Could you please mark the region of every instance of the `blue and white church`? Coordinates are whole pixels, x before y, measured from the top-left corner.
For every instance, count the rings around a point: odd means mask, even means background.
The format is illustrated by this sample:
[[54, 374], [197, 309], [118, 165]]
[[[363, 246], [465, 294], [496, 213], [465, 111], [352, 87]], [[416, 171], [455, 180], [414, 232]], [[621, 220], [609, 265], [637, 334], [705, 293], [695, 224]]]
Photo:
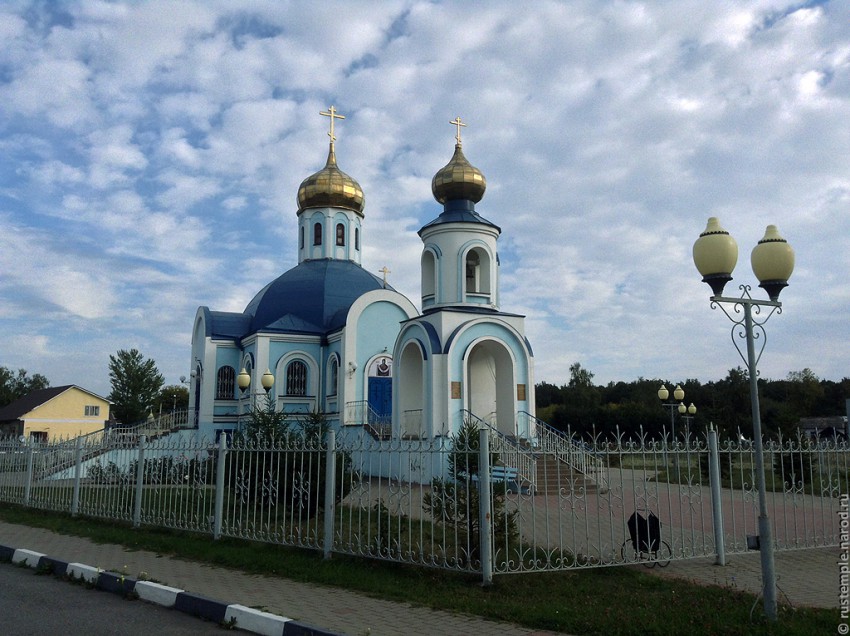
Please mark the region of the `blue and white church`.
[[534, 413], [533, 353], [524, 331], [524, 316], [500, 311], [498, 239], [502, 230], [475, 210], [486, 190], [485, 176], [466, 159], [462, 150], [460, 117], [451, 123], [458, 128], [453, 158], [432, 177], [432, 193], [443, 209], [417, 232], [422, 240], [420, 309], [386, 283], [386, 267], [381, 278], [362, 268], [362, 247], [366, 239], [365, 200], [360, 184], [337, 166], [333, 120], [345, 118], [331, 108], [321, 114], [330, 117], [330, 147], [325, 167], [302, 181], [297, 194], [297, 265], [263, 287], [240, 313], [215, 311], [203, 305], [197, 310], [192, 331], [190, 407], [197, 432], [209, 438], [237, 428], [243, 415], [268, 393], [278, 410], [294, 415], [321, 410], [335, 429], [380, 439], [431, 439], [454, 434], [465, 419], [479, 419], [508, 437], [527, 438]]

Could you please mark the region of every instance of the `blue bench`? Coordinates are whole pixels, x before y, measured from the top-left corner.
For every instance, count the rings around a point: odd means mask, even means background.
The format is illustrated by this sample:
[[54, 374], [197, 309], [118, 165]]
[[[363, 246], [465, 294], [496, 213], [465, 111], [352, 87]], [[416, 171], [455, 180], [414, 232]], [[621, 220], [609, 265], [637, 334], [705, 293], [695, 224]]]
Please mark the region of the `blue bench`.
[[[496, 484], [505, 484], [508, 492], [520, 492], [518, 470], [518, 468], [497, 465], [490, 468], [490, 482]], [[479, 476], [475, 473], [471, 479], [476, 482], [479, 481]]]

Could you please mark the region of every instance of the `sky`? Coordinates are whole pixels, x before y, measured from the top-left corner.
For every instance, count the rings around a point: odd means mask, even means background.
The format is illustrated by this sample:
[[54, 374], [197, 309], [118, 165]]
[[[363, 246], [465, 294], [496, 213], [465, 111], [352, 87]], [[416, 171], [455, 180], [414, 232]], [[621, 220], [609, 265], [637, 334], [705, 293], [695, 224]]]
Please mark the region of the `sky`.
[[487, 178], [487, 190], [476, 211], [499, 226], [501, 310], [525, 315], [537, 382], [566, 383], [574, 361], [591, 371], [597, 384], [642, 378], [718, 380], [743, 363], [732, 342], [732, 323], [708, 302], [711, 293], [693, 266], [691, 247], [713, 215], [738, 241], [740, 258], [726, 295], [749, 283], [754, 297], [767, 298], [751, 271], [749, 253], [772, 223], [794, 248], [797, 267], [781, 297], [782, 313], [769, 319], [758, 371], [771, 380], [808, 367], [821, 378], [837, 380], [850, 375], [850, 3], [785, 1], [565, 2], [264, 2], [168, 1], [141, 2], [3, 2], [0, 12], [0, 365], [45, 375], [53, 385], [74, 384], [107, 396], [109, 354], [134, 347], [156, 362], [169, 385], [190, 371], [191, 328], [197, 307], [240, 312], [263, 286], [296, 264], [297, 190], [302, 180], [323, 167], [328, 151], [328, 119], [318, 114], [333, 105], [346, 119], [335, 124], [337, 164], [364, 189], [363, 266], [374, 273], [387, 266], [390, 284], [419, 306], [421, 241], [415, 232], [443, 210], [431, 195], [431, 178], [453, 155], [456, 129], [449, 121], [461, 116], [464, 154]]

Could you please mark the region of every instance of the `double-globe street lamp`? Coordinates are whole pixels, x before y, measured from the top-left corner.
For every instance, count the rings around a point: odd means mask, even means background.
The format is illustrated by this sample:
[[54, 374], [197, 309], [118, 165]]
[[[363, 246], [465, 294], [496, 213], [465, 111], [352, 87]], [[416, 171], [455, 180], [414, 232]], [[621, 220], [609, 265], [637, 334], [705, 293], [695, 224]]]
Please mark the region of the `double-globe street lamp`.
[[[244, 398], [246, 390], [250, 387], [251, 381], [251, 374], [248, 373], [245, 367], [243, 367], [237, 377], [237, 385], [240, 390]], [[274, 383], [275, 378], [268, 368], [260, 379], [260, 384], [267, 397]], [[251, 393], [252, 401], [251, 406], [256, 410], [256, 396], [262, 393], [259, 391], [255, 391]]]
[[[669, 391], [663, 383], [656, 393], [658, 397], [662, 402], [662, 407], [670, 409], [672, 442], [674, 446], [673, 459], [675, 468], [678, 474], [679, 465], [678, 458], [675, 448], [676, 441], [675, 418], [675, 411], [678, 410], [679, 414], [684, 417], [686, 413], [690, 413], [691, 416], [696, 413], [696, 408], [693, 403], [688, 407], [685, 406], [683, 401], [685, 393], [679, 384], [674, 389], [673, 394], [674, 402], [667, 403], [666, 401], [671, 393]], [[686, 435], [686, 444], [687, 440], [688, 435]]]
[[685, 437], [686, 443], [688, 443], [690, 439], [691, 428], [691, 424], [697, 411], [695, 404], [691, 403], [685, 410], [684, 404], [680, 404], [679, 411], [681, 419], [685, 421], [686, 428]]
[[[764, 236], [751, 252], [752, 269], [762, 288], [766, 290], [770, 300], [756, 300], [750, 296], [750, 285], [740, 285], [741, 298], [722, 296], [725, 284], [732, 279], [731, 275], [737, 262], [738, 250], [736, 242], [720, 225], [717, 217], [710, 217], [705, 230], [693, 245], [693, 260], [704, 281], [711, 286], [713, 294], [710, 298], [712, 308], [720, 307], [733, 324], [732, 341], [747, 366], [749, 378], [753, 429], [753, 441], [759, 505], [758, 540], [761, 562], [764, 608], [768, 620], [775, 621], [777, 616], [774, 548], [766, 501], [765, 475], [757, 378], [757, 365], [766, 344], [766, 333], [763, 326], [774, 313], [781, 313], [781, 304], [777, 298], [790, 277], [794, 267], [794, 250], [779, 234], [775, 225], [768, 225]], [[740, 338], [746, 341], [746, 356], [739, 343]], [[755, 348], [757, 339], [761, 344], [757, 355]], [[761, 317], [762, 308], [769, 308], [765, 316]]]

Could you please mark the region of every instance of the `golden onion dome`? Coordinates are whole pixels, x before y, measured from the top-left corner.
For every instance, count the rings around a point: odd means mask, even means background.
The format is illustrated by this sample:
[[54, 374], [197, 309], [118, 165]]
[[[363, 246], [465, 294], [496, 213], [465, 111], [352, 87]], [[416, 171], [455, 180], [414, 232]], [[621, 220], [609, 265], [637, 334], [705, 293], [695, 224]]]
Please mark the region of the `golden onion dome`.
[[454, 155], [449, 163], [437, 172], [432, 179], [432, 191], [436, 200], [441, 203], [451, 200], [467, 200], [477, 203], [482, 199], [486, 188], [486, 179], [480, 170], [470, 164], [463, 154], [460, 143], [456, 143]]
[[362, 217], [365, 203], [364, 195], [361, 187], [357, 181], [339, 169], [336, 162], [334, 143], [331, 141], [326, 167], [303, 180], [298, 190], [298, 206], [299, 212], [305, 209], [315, 207], [338, 207], [352, 210]]

